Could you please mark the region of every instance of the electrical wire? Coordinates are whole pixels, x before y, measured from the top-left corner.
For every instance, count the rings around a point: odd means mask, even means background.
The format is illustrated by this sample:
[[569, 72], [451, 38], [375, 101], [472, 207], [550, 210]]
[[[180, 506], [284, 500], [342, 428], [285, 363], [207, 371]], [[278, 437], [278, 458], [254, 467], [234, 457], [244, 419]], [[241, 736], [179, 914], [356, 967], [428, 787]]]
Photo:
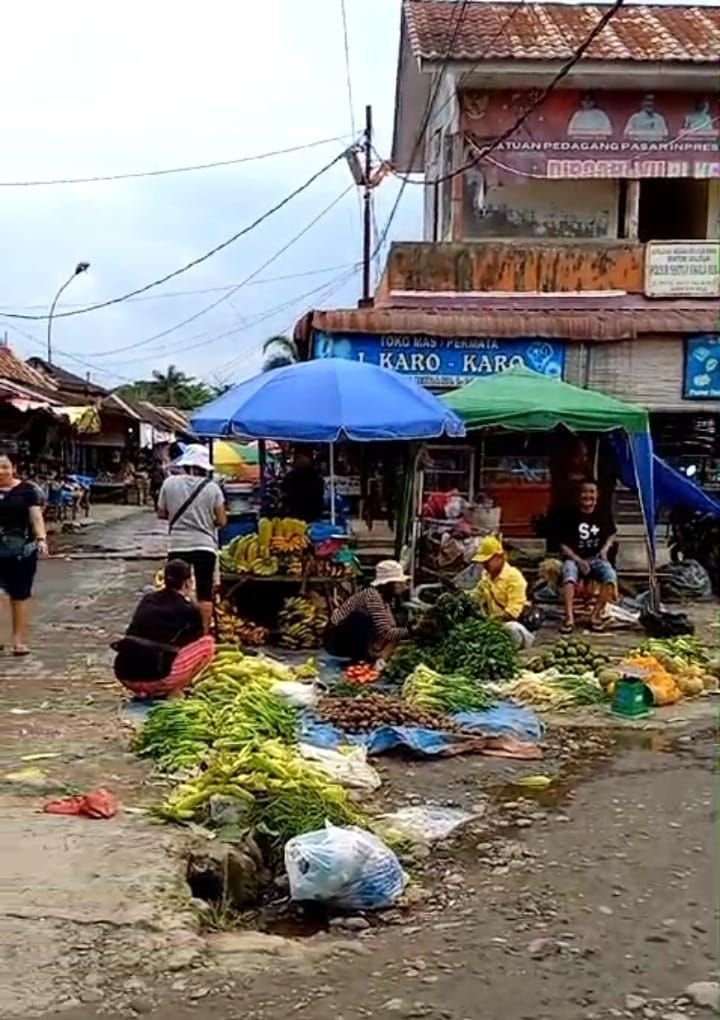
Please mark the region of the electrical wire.
[[[74, 309], [54, 314], [54, 319], [70, 317], [116, 305], [138, 295], [142, 294], [175, 278], [203, 263], [258, 227], [262, 223], [292, 201], [296, 197], [306, 190], [317, 180], [342, 159], [344, 154], [340, 153], [289, 194], [249, 224], [207, 252], [166, 275], [140, 287], [114, 298], [78, 309]], [[50, 317], [46, 314], [39, 315], [13, 312], [3, 312], [6, 318], [33, 321], [45, 321]]]
[[[214, 287], [195, 289], [187, 289], [146, 295], [128, 299], [128, 303], [143, 302], [165, 299], [190, 297], [230, 291], [239, 285], [235, 283], [220, 285]], [[349, 262], [299, 272], [259, 278], [249, 282], [247, 286], [262, 286], [291, 280], [330, 273], [349, 268], [356, 263]], [[16, 306], [26, 310], [31, 310], [47, 307], [47, 302], [36, 302], [38, 303]], [[67, 303], [63, 302], [57, 307], [74, 308], [84, 307], [83, 303]], [[0, 305], [0, 316], [4, 313]]]
[[346, 0], [340, 0], [344, 51], [346, 74], [346, 81], [352, 138], [357, 137], [354, 110], [354, 106], [351, 67], [349, 37]]
[[42, 179], [19, 181], [0, 181], [0, 188], [18, 188], [81, 184], [107, 182], [172, 175], [207, 170], [260, 161], [279, 156], [298, 152], [345, 140], [342, 136], [335, 136], [286, 148], [243, 157], [178, 167], [124, 173], [73, 178]]
[[[424, 139], [448, 63], [450, 59], [470, 0], [461, 0], [454, 12], [456, 19], [450, 40], [433, 88], [429, 94], [422, 120], [412, 151], [409, 166], [413, 165], [423, 143]], [[373, 257], [380, 254], [384, 245], [403, 196], [405, 188], [410, 180], [410, 176], [396, 174], [401, 177], [402, 183], [382, 233], [377, 242], [373, 253]]]
[[264, 310], [247, 318], [242, 318], [232, 326], [210, 336], [208, 330], [189, 338], [190, 342], [179, 347], [175, 345], [157, 350], [149, 354], [138, 357], [133, 357], [133, 363], [152, 361], [167, 354], [174, 356], [211, 345], [219, 340], [229, 337], [243, 330], [250, 329], [303, 300], [332, 286], [333, 281], [327, 281], [320, 285], [286, 300], [280, 304]]
[[[326, 215], [354, 188], [354, 184], [350, 184], [326, 206], [317, 214], [295, 235], [251, 273], [219, 298], [190, 316], [158, 333], [135, 342], [121, 347], [95, 353], [91, 357], [102, 358], [138, 349], [167, 336], [211, 311], [230, 299], [245, 286], [251, 282], [264, 270], [284, 254], [299, 240], [304, 236]], [[206, 331], [198, 335], [195, 339], [207, 335]], [[184, 348], [178, 348], [181, 352]]]
[[[350, 271], [339, 275], [334, 281], [330, 281], [317, 289], [326, 291], [315, 304], [325, 301], [360, 273], [363, 264], [359, 262]], [[248, 350], [217, 366], [212, 369], [213, 375], [221, 374], [232, 368], [236, 368], [250, 360], [267, 342], [264, 338]], [[283, 335], [288, 333], [294, 328], [294, 321], [292, 321], [279, 332]], [[313, 292], [309, 293], [300, 297], [296, 301], [309, 296]], [[270, 318], [269, 314], [262, 318]], [[259, 324], [262, 319], [254, 324]], [[275, 312], [280, 310], [275, 308]]]
[[[613, 4], [606, 9], [594, 27], [566, 62], [551, 79], [534, 100], [503, 133], [475, 155], [472, 159], [450, 172], [433, 179], [433, 183], [438, 184], [451, 180], [478, 165], [481, 161], [515, 133], [525, 122], [530, 115], [542, 105], [557, 86], [570, 72], [610, 21], [624, 4], [626, 0], [614, 0]], [[407, 175], [394, 172], [404, 183], [425, 186], [425, 181], [414, 181]]]

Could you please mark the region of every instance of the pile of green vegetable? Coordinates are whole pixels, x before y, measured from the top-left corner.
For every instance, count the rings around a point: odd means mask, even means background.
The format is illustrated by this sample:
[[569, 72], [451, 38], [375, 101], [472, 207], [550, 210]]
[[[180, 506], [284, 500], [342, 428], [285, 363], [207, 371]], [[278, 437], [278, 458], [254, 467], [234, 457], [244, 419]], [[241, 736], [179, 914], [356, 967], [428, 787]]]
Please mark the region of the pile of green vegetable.
[[364, 817], [352, 804], [345, 790], [302, 759], [293, 749], [276, 740], [252, 740], [239, 751], [216, 753], [201, 773], [177, 786], [156, 810], [157, 815], [165, 820], [184, 823], [210, 821], [213, 798], [232, 799], [239, 813], [239, 824], [249, 831], [261, 832], [270, 844], [274, 854], [279, 855], [286, 841], [296, 835], [322, 828], [327, 820], [335, 825], [363, 824]]
[[683, 664], [706, 666], [711, 660], [710, 652], [699, 639], [693, 636], [678, 636], [673, 638], [653, 639], [647, 639], [634, 653], [655, 655], [661, 661], [666, 658], [674, 659]]
[[383, 681], [390, 683], [403, 683], [420, 665], [445, 675], [458, 675], [473, 680], [494, 682], [509, 679], [516, 675], [518, 667], [518, 654], [510, 636], [501, 621], [480, 617], [476, 604], [467, 595], [446, 593], [442, 596], [419, 625], [417, 639], [401, 645], [391, 657], [383, 673]]
[[434, 712], [450, 714], [467, 711], [477, 711], [488, 707], [494, 701], [480, 683], [462, 676], [442, 674], [421, 664], [407, 678], [402, 689], [402, 696], [411, 706]]

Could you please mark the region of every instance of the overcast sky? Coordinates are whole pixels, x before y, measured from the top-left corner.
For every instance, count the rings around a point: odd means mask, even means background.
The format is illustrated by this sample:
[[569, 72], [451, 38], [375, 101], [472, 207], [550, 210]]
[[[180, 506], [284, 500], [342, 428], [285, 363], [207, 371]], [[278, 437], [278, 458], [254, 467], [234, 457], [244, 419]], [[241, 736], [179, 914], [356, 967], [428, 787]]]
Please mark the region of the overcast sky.
[[[114, 297], [173, 271], [247, 225], [332, 159], [351, 139], [340, 0], [208, 0], [201, 5], [184, 0], [73, 1], [33, 0], [4, 11], [4, 47], [0, 64], [2, 151], [0, 182], [113, 174], [231, 159], [335, 137], [343, 140], [291, 154], [222, 169], [127, 181], [46, 187], [0, 188], [0, 215], [3, 225], [0, 307], [5, 311], [43, 312], [78, 260], [90, 261], [91, 271], [73, 282], [58, 310]], [[360, 289], [358, 274], [330, 294], [301, 295], [334, 281], [361, 256], [360, 214], [354, 188], [312, 230], [260, 274], [264, 280], [339, 266], [331, 272], [248, 285], [214, 310], [159, 340], [141, 342], [199, 312], [223, 292], [129, 301], [110, 309], [54, 321], [55, 361], [112, 386], [174, 364], [205, 379], [240, 380], [259, 368], [259, 346], [268, 335], [286, 330], [315, 302], [329, 307], [355, 304]], [[362, 130], [365, 102], [373, 104], [378, 150], [388, 156], [392, 127], [400, 0], [347, 0], [355, 127]], [[220, 287], [238, 282], [258, 269], [352, 182], [344, 161], [269, 220], [220, 254], [151, 294]], [[46, 322], [1, 322], [18, 354], [45, 356]], [[391, 234], [395, 239], [421, 236], [421, 189], [407, 188]], [[390, 178], [377, 193], [377, 218], [382, 227], [395, 198], [398, 183]]]

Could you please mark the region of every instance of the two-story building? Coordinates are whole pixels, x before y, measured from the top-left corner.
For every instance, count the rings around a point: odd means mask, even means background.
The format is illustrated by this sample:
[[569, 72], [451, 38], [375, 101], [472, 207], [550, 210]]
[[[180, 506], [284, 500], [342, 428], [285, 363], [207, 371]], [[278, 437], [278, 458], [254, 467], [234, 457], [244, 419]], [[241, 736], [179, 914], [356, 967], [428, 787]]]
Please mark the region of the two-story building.
[[463, 2], [459, 0], [405, 0], [401, 24], [392, 166], [425, 191], [424, 241], [394, 244], [372, 308], [317, 311], [306, 317], [299, 332], [314, 356], [362, 357], [407, 373], [438, 389], [518, 363], [646, 406], [652, 413], [658, 449], [673, 459], [691, 454], [707, 483], [720, 477], [720, 6], [620, 6], [578, 62], [548, 90], [547, 86], [581, 46], [608, 8], [586, 4]]

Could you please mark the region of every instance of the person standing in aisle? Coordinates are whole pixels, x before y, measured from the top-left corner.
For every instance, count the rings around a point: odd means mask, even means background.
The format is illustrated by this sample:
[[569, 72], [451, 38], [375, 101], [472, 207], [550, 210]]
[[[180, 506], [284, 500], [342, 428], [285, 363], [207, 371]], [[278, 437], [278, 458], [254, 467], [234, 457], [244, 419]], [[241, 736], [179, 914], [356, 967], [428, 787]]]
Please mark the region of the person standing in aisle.
[[158, 518], [168, 521], [169, 543], [168, 560], [181, 560], [189, 564], [193, 569], [198, 607], [201, 613], [206, 634], [210, 630], [213, 614], [213, 597], [217, 567], [218, 547], [217, 530], [227, 524], [227, 515], [222, 490], [212, 479], [212, 467], [207, 449], [200, 444], [189, 444], [176, 464], [183, 474], [172, 475], [163, 482], [158, 498]]
[[10, 605], [12, 640], [12, 654], [17, 657], [29, 655], [27, 641], [29, 606], [39, 556], [47, 556], [47, 540], [42, 508], [42, 501], [35, 484], [17, 477], [12, 459], [7, 453], [0, 453], [0, 593], [7, 595]]

